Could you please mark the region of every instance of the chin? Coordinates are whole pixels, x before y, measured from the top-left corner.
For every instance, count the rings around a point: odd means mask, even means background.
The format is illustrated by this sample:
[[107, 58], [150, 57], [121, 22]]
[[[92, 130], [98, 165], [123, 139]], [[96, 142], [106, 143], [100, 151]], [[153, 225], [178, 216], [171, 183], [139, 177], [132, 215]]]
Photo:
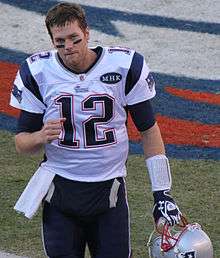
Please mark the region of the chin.
[[65, 62], [67, 66], [71, 65], [69, 66], [76, 65], [78, 62], [78, 58], [73, 58], [73, 57], [71, 54], [67, 59], [66, 57], [66, 62]]
[[69, 63], [67, 60], [66, 65], [71, 68], [72, 68], [76, 66], [78, 65], [76, 64], [80, 63], [76, 60], [71, 60]]

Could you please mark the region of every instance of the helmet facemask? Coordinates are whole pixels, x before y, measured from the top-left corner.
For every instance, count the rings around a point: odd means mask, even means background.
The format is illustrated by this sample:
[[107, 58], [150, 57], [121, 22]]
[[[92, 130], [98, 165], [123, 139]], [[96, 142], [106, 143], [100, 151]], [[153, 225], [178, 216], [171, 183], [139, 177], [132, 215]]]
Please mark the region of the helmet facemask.
[[154, 258], [213, 258], [213, 249], [211, 241], [207, 235], [202, 229], [200, 225], [196, 223], [189, 224], [186, 219], [182, 216], [181, 223], [172, 227], [166, 222], [159, 223], [151, 234], [148, 243], [149, 257]]

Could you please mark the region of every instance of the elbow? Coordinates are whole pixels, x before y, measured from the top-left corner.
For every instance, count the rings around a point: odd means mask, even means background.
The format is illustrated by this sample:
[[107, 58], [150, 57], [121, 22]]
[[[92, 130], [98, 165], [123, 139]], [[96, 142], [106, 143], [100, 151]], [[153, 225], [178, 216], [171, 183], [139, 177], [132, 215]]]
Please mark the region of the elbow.
[[16, 135], [15, 138], [15, 145], [16, 151], [18, 154], [22, 154], [23, 153], [20, 142], [19, 135]]
[[19, 154], [23, 154], [23, 152], [21, 148], [17, 145], [15, 145], [16, 149], [16, 152]]
[[29, 152], [28, 149], [26, 135], [26, 133], [20, 133], [16, 135], [15, 138], [15, 148], [17, 153], [20, 154], [27, 154]]

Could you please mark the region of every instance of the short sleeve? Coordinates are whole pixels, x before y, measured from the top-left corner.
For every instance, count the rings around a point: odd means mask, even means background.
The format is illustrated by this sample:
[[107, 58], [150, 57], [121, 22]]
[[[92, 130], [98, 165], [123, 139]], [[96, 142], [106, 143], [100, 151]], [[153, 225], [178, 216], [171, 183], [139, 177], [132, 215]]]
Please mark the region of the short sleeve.
[[156, 95], [155, 84], [155, 82], [153, 76], [148, 67], [145, 61], [143, 56], [136, 52], [135, 52], [133, 56], [131, 64], [127, 74], [126, 82], [125, 87], [125, 97], [127, 105], [132, 105], [141, 102], [145, 101], [152, 98]]
[[39, 90], [39, 87], [33, 76], [30, 71], [27, 61], [25, 61], [22, 65], [20, 69], [17, 73], [16, 77], [14, 81], [11, 93], [10, 105], [16, 108], [30, 112], [35, 113], [40, 113], [40, 114], [44, 113], [45, 109], [46, 108], [44, 102], [43, 104], [43, 99]]

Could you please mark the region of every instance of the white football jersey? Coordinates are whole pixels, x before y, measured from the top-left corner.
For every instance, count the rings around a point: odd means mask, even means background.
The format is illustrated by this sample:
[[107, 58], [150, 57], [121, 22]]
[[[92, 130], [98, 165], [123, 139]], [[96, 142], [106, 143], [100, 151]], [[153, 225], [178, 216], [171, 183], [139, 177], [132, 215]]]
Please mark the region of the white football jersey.
[[127, 115], [125, 109], [126, 105], [132, 105], [152, 98], [155, 94], [155, 86], [151, 75], [143, 57], [133, 50], [125, 48], [111, 48], [103, 47], [101, 56], [88, 72], [80, 74], [75, 74], [63, 66], [59, 60], [56, 51], [43, 52], [33, 55], [26, 60], [17, 74], [11, 96], [11, 105], [22, 110], [34, 113], [44, 114], [44, 121], [65, 117], [66, 120], [63, 125], [62, 132], [59, 139], [45, 145], [45, 152], [47, 160], [41, 164], [57, 174], [66, 178], [78, 181], [91, 182], [108, 180], [117, 177], [126, 176], [126, 169], [125, 165], [128, 153], [128, 138], [126, 124]]

